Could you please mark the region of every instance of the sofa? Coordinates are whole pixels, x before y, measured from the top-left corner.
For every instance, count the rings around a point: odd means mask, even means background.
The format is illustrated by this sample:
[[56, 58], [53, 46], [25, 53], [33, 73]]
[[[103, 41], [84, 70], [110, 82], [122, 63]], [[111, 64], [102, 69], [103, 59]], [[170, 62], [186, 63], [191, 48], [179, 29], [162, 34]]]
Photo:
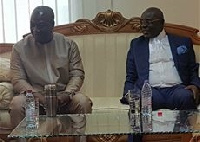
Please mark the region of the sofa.
[[[128, 19], [122, 16], [120, 12], [114, 12], [108, 9], [107, 11], [98, 13], [94, 19], [80, 19], [73, 23], [55, 26], [54, 31], [61, 33], [74, 40], [78, 44], [82, 59], [85, 71], [85, 81], [81, 91], [92, 99], [93, 103], [93, 111], [101, 111], [109, 109], [123, 109], [128, 110], [128, 106], [120, 104], [120, 99], [122, 95], [125, 79], [125, 69], [126, 55], [129, 48], [130, 40], [141, 35], [140, 28], [139, 18], [135, 17]], [[10, 82], [9, 65], [10, 57], [13, 44], [9, 44], [1, 43], [0, 46], [0, 138], [5, 139], [6, 135], [11, 132], [10, 119], [8, 111], [9, 104], [13, 96], [13, 88]], [[198, 30], [194, 28], [182, 25], [178, 25], [169, 23], [165, 23], [165, 30], [170, 33], [176, 34], [182, 36], [190, 37], [193, 41], [197, 62], [200, 62], [200, 38], [198, 35]], [[188, 142], [192, 135], [190, 134], [169, 134], [167, 135], [145, 135], [143, 140], [149, 142], [173, 142], [175, 141]], [[88, 141], [93, 141], [98, 142], [102, 141], [109, 142], [119, 142], [127, 140], [127, 136], [101, 135], [100, 136], [88, 137]]]

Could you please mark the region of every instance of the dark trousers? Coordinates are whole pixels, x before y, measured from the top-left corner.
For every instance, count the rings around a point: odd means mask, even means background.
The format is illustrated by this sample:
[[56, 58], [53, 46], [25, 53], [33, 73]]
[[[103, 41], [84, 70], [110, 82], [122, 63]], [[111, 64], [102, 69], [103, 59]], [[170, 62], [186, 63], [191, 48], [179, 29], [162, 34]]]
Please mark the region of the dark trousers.
[[190, 90], [185, 89], [186, 86], [184, 85], [177, 85], [173, 87], [161, 88], [152, 88], [152, 108], [153, 110], [162, 109], [176, 109], [180, 110], [189, 109], [196, 109], [196, 107], [192, 91]]
[[[185, 89], [186, 86], [184, 85], [176, 85], [176, 86], [164, 88], [156, 88], [158, 87], [152, 88], [152, 108], [153, 110], [162, 109], [176, 109], [180, 110], [191, 109], [196, 109], [195, 101], [194, 100], [192, 91], [190, 90]], [[129, 135], [128, 138], [128, 142], [142, 142], [142, 135]]]

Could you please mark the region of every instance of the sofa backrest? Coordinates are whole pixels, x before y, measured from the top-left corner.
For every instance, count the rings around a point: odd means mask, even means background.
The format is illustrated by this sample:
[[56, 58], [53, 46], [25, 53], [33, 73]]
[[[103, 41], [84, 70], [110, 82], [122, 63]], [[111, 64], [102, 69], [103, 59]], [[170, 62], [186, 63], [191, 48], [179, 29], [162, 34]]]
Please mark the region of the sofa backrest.
[[[139, 18], [136, 17], [129, 19], [124, 18], [119, 12], [113, 12], [109, 10], [105, 12], [99, 12], [93, 20], [85, 19], [79, 19], [74, 23], [63, 25], [56, 26], [53, 31], [59, 32], [74, 40], [78, 44], [83, 62], [86, 76], [84, 84], [81, 91], [86, 95], [93, 97], [103, 97], [110, 96], [108, 97], [117, 96], [117, 97], [122, 96], [125, 79], [125, 69], [126, 55], [129, 48], [130, 41], [134, 38], [141, 35], [140, 28]], [[190, 37], [193, 42], [196, 54], [197, 62], [200, 62], [200, 37], [197, 36], [198, 30], [187, 26], [165, 23], [165, 29], [167, 32], [176, 34], [182, 36]], [[7, 52], [4, 51], [10, 51], [12, 44], [0, 44], [0, 53], [3, 52], [0, 56], [7, 56]], [[6, 49], [4, 49], [6, 45], [8, 45]]]

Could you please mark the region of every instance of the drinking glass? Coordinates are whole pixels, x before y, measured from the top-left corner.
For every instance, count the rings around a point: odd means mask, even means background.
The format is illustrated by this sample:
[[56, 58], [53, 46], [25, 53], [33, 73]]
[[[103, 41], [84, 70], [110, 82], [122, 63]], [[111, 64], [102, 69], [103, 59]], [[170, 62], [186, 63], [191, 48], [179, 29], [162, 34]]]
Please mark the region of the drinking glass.
[[130, 109], [131, 113], [140, 114], [140, 105], [141, 107], [140, 102], [140, 90], [138, 89], [134, 89], [132, 90], [128, 90], [128, 96]]
[[139, 132], [141, 131], [140, 118], [140, 90], [138, 89], [134, 89], [132, 90], [128, 90], [128, 100], [130, 108], [129, 113], [129, 118], [130, 124], [133, 130], [134, 131]]

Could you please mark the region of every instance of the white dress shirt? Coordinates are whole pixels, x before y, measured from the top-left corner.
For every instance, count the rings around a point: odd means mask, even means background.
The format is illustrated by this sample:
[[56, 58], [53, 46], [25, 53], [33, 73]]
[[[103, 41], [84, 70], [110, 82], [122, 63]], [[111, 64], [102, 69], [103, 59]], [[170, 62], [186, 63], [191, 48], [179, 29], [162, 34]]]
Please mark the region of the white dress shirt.
[[155, 38], [151, 38], [149, 41], [149, 64], [150, 62], [149, 71], [149, 83], [154, 87], [161, 87], [159, 88], [167, 87], [171, 87], [177, 84], [181, 84], [181, 80], [176, 68], [174, 64], [173, 58], [171, 50], [169, 43], [168, 37], [165, 32], [164, 30]]

